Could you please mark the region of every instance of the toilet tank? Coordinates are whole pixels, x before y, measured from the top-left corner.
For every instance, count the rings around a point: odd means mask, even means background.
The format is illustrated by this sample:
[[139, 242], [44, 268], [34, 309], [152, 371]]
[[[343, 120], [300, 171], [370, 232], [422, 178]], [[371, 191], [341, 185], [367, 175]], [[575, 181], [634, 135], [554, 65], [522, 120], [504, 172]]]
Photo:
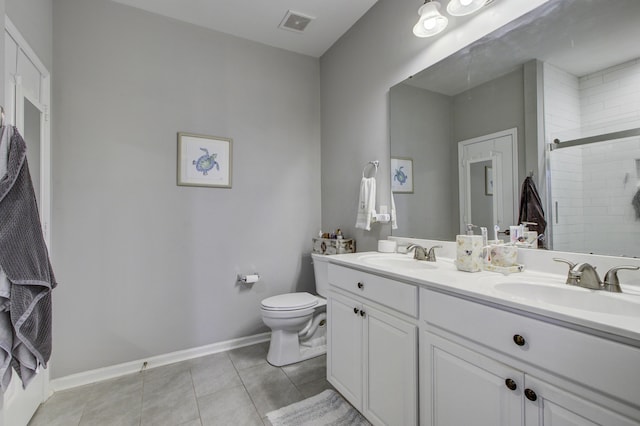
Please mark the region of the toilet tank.
[[328, 295], [328, 289], [329, 285], [328, 280], [328, 255], [325, 255], [314, 253], [311, 254], [314, 268], [316, 287], [317, 294], [321, 296], [326, 298]]

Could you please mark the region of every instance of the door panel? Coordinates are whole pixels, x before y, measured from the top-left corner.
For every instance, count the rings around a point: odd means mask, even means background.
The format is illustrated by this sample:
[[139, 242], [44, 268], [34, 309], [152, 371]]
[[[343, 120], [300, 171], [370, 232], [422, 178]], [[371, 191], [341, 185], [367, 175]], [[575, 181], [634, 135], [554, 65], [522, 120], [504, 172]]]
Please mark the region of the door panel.
[[362, 305], [342, 296], [332, 294], [328, 300], [328, 347], [327, 370], [328, 381], [359, 410], [362, 406], [362, 327], [363, 321], [359, 313], [362, 309]]
[[379, 424], [394, 425], [415, 425], [417, 421], [417, 389], [418, 385], [417, 362], [417, 327], [409, 323], [365, 305], [364, 342], [365, 365], [363, 407], [363, 413], [369, 418], [378, 420]]
[[[425, 368], [425, 409], [422, 415], [424, 424], [434, 426], [465, 425], [508, 426], [523, 424], [523, 394], [524, 374], [519, 371], [426, 331], [424, 353], [426, 357]], [[506, 383], [507, 378], [512, 380], [516, 388], [510, 389]]]
[[594, 425], [611, 426], [627, 426], [638, 425], [638, 421], [627, 418], [604, 407], [572, 393], [556, 387], [534, 377], [527, 375], [525, 379], [525, 387], [535, 393], [535, 401], [525, 399], [525, 426], [590, 426]]

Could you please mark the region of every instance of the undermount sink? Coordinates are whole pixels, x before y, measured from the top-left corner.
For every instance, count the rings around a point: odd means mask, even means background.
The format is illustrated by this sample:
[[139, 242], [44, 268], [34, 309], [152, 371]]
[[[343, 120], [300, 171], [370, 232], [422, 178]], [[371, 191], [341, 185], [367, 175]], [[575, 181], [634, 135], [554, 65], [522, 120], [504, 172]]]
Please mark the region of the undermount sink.
[[424, 270], [437, 268], [435, 262], [431, 262], [416, 260], [406, 255], [388, 254], [383, 254], [377, 255], [372, 255], [362, 256], [361, 260], [365, 263], [370, 265], [397, 269], [412, 270]]
[[640, 298], [636, 295], [627, 295], [613, 294], [598, 290], [591, 290], [573, 286], [547, 285], [530, 283], [509, 282], [494, 284], [494, 289], [499, 292], [524, 301], [534, 301], [567, 308], [593, 312], [636, 317], [640, 316]]

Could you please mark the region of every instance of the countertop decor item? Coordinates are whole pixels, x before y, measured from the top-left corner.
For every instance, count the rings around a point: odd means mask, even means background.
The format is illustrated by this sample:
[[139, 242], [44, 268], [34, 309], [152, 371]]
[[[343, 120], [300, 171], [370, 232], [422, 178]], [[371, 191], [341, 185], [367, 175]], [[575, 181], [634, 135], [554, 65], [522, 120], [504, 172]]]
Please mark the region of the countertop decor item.
[[232, 188], [232, 139], [213, 136], [200, 135], [190, 133], [178, 132], [177, 178], [177, 186], [193, 186], [227, 188]]

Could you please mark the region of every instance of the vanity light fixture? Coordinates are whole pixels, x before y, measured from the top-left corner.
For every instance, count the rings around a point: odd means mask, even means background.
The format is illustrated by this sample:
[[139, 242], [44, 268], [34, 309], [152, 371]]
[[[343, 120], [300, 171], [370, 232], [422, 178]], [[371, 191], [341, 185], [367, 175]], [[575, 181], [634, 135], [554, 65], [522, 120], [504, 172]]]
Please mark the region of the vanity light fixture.
[[486, 0], [451, 0], [447, 6], [447, 11], [450, 15], [455, 16], [463, 16], [471, 14], [477, 11], [489, 2]]
[[443, 31], [448, 24], [448, 19], [439, 12], [441, 5], [438, 1], [432, 0], [425, 0], [425, 2], [418, 11], [420, 17], [413, 29], [413, 33], [418, 37], [429, 37], [434, 36]]

